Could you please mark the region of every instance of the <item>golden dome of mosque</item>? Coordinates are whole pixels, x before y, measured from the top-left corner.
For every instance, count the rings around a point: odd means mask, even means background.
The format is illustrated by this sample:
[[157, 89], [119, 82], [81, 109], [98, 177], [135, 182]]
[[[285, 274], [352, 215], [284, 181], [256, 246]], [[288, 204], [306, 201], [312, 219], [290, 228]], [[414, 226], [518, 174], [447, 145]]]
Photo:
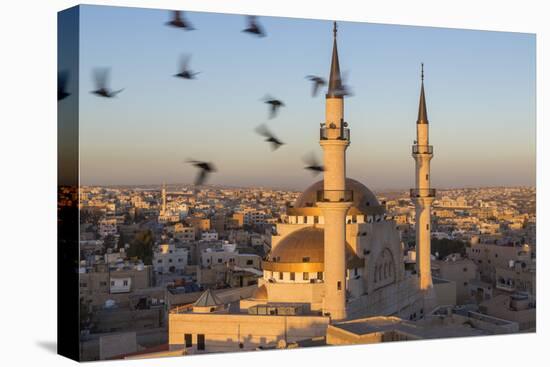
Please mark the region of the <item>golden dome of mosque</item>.
[[[309, 271], [310, 272], [320, 272], [324, 270], [324, 232], [323, 228], [312, 226], [294, 231], [282, 239], [275, 247], [268, 256], [268, 260], [264, 262], [264, 270], [291, 272]], [[350, 245], [346, 242], [346, 260], [348, 268], [362, 267], [362, 261], [355, 253]]]
[[[368, 215], [380, 215], [385, 213], [385, 206], [381, 205], [373, 192], [360, 182], [350, 178], [346, 178], [346, 190], [352, 191], [353, 198], [353, 202], [352, 206], [348, 212], [348, 215], [355, 215], [359, 214]], [[321, 211], [316, 205], [318, 192], [322, 191], [324, 186], [324, 181], [320, 180], [311, 185], [297, 198], [293, 207], [288, 210], [288, 215], [321, 215]]]

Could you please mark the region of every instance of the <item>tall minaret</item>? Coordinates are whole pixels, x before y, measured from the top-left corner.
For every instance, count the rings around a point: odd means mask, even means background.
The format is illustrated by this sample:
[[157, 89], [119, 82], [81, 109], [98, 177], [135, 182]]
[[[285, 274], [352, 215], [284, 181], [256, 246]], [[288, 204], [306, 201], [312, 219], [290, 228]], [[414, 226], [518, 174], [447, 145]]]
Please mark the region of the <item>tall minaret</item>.
[[320, 144], [323, 150], [325, 172], [324, 173], [324, 188], [317, 193], [317, 205], [322, 211], [324, 218], [324, 277], [325, 289], [323, 301], [323, 313], [330, 314], [331, 320], [341, 320], [346, 318], [346, 255], [345, 222], [346, 214], [352, 203], [352, 192], [346, 190], [346, 163], [345, 152], [350, 142], [349, 129], [345, 128], [348, 124], [343, 121], [343, 88], [340, 73], [336, 38], [337, 32], [337, 25], [334, 21], [334, 36], [332, 58], [328, 91], [326, 95], [326, 123], [321, 125]]
[[163, 183], [161, 191], [162, 201], [162, 205], [161, 212], [162, 214], [166, 213], [166, 187], [165, 183]]
[[416, 241], [417, 263], [417, 271], [419, 275], [419, 282], [421, 290], [428, 290], [432, 287], [431, 264], [431, 206], [435, 196], [435, 189], [430, 188], [430, 162], [433, 156], [433, 148], [429, 143], [429, 126], [426, 107], [424, 88], [424, 75], [423, 64], [421, 64], [421, 87], [418, 117], [416, 125], [417, 129], [417, 139], [412, 148], [412, 155], [415, 160], [416, 166], [415, 188], [411, 190], [411, 198], [415, 204], [416, 216]]

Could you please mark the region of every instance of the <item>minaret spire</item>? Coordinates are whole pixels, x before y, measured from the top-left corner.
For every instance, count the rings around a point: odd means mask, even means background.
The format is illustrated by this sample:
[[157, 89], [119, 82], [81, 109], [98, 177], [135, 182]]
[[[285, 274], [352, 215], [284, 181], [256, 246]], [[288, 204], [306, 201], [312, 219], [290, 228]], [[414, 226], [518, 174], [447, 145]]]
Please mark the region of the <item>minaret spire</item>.
[[329, 81], [328, 90], [326, 97], [329, 98], [342, 98], [342, 93], [341, 95], [342, 87], [342, 81], [340, 72], [337, 45], [337, 24], [335, 21], [333, 24], [333, 48], [331, 65]]
[[424, 88], [424, 69], [422, 62], [421, 67], [421, 89], [418, 116], [416, 127], [417, 137], [415, 143], [412, 148], [412, 155], [415, 161], [415, 188], [411, 189], [411, 198], [415, 205], [416, 222], [415, 226], [416, 234], [417, 266], [420, 289], [424, 291], [430, 291], [432, 287], [431, 264], [431, 207], [435, 197], [435, 191], [430, 184], [430, 162], [433, 156], [433, 148], [429, 143], [429, 127], [426, 106]]
[[420, 124], [428, 124], [428, 120], [427, 113], [425, 98], [424, 85], [424, 65], [425, 64], [421, 63], [421, 90], [419, 104], [418, 116], [417, 123]]

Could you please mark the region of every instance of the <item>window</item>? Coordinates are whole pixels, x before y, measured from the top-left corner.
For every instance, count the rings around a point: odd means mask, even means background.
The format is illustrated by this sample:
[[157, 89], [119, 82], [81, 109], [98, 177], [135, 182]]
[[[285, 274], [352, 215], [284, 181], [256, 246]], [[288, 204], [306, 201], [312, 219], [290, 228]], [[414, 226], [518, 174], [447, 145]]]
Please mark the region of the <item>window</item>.
[[309, 273], [305, 272], [303, 274], [303, 280], [309, 280]]
[[290, 280], [294, 281], [295, 279], [295, 274], [296, 273], [292, 272], [290, 274]]
[[180, 258], [179, 257], [178, 262], [182, 262], [183, 260], [184, 259]]
[[188, 347], [192, 347], [192, 334], [184, 334], [185, 343], [185, 347], [188, 348]]
[[358, 269], [356, 268], [354, 268], [354, 275], [357, 276], [358, 274]]
[[429, 178], [429, 174], [426, 174], [426, 180], [430, 179]]
[[80, 287], [85, 288], [83, 287], [87, 287], [87, 283], [80, 283]]
[[246, 264], [249, 265], [253, 265], [253, 260], [250, 259], [246, 261]]
[[302, 260], [302, 262], [309, 262], [310, 261], [310, 257], [303, 257]]
[[218, 258], [218, 263], [222, 263], [222, 259], [220, 258]]
[[112, 281], [110, 282], [111, 286], [114, 286], [116, 284], [114, 283], [116, 282]]
[[466, 286], [468, 285], [468, 282], [464, 282], [463, 285]]
[[162, 259], [160, 259], [156, 262], [158, 263], [162, 263]]
[[100, 284], [100, 286], [107, 286], [107, 282], [103, 281], [101, 281]]
[[128, 280], [124, 280], [123, 282], [123, 286], [128, 286]]
[[429, 230], [429, 224], [427, 224], [426, 227], [427, 230]]
[[279, 272], [279, 279], [282, 280], [283, 280], [283, 272]]
[[205, 335], [203, 334], [197, 334], [197, 350], [205, 350]]
[[172, 259], [169, 259], [169, 263], [172, 263]]
[[463, 269], [463, 272], [467, 272], [467, 268], [465, 266]]
[[341, 281], [338, 281], [337, 284], [337, 290], [341, 290], [342, 288]]
[[323, 280], [323, 274], [322, 272], [318, 272], [317, 275], [317, 279], [322, 280]]

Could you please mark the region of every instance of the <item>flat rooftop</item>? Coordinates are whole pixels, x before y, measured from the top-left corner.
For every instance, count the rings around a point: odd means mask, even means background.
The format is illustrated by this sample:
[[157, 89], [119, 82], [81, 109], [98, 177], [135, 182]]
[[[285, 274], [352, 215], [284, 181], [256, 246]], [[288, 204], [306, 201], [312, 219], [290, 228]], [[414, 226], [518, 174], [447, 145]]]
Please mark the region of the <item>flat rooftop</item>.
[[331, 326], [341, 329], [359, 336], [374, 333], [395, 332], [407, 335], [421, 339], [441, 338], [450, 337], [463, 337], [470, 336], [487, 335], [487, 333], [480, 330], [469, 327], [458, 325], [436, 325], [411, 322], [392, 316], [378, 316], [342, 322]]

